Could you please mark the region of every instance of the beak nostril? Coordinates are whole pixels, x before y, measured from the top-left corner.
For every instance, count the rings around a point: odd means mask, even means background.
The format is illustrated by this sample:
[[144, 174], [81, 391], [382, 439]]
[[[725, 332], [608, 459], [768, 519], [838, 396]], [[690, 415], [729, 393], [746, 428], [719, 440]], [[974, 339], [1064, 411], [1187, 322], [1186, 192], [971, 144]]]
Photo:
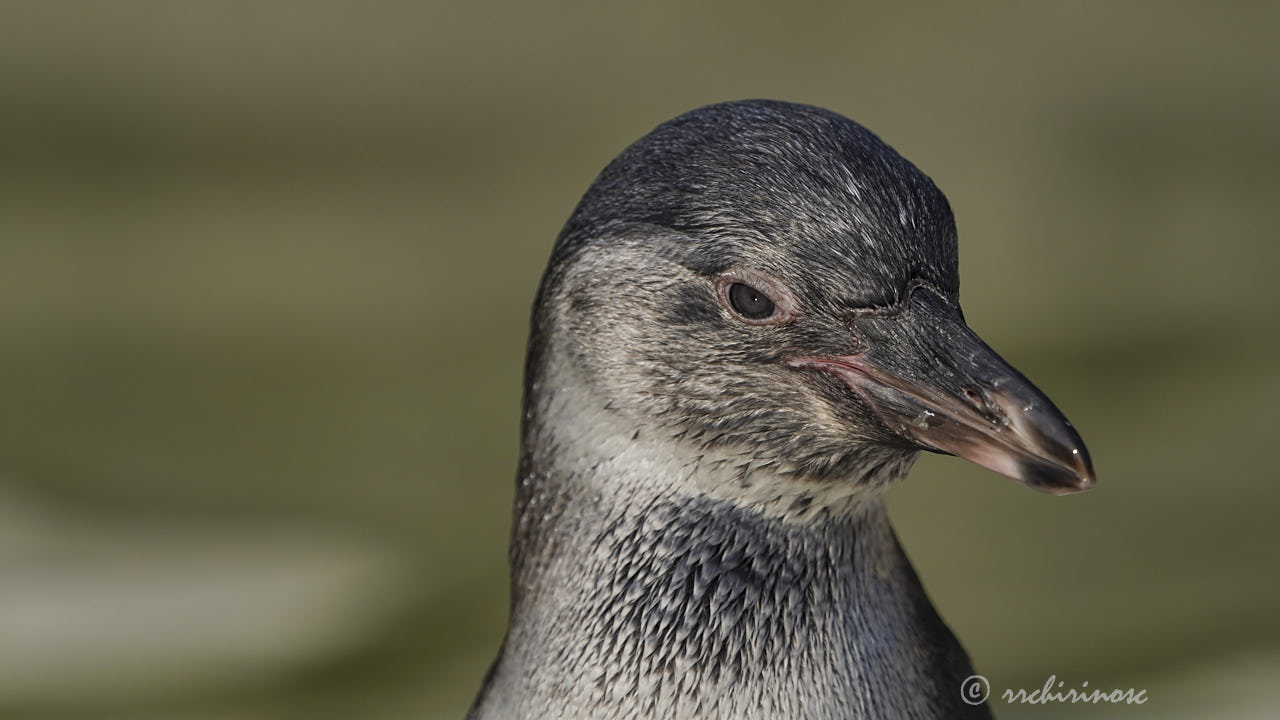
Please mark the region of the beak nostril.
[[962, 388], [963, 396], [979, 414], [994, 424], [1000, 426], [1008, 425], [1008, 420], [998, 404], [994, 402], [988, 393], [982, 390], [967, 385]]

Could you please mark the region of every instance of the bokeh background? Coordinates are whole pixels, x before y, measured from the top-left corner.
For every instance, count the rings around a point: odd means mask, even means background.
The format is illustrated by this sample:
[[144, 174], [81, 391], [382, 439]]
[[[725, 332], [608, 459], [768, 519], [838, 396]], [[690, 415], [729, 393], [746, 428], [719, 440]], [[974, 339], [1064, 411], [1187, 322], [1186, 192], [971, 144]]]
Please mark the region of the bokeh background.
[[1054, 398], [1084, 433], [1100, 474], [1096, 492], [1068, 498], [1045, 497], [952, 458], [926, 457], [890, 501], [900, 533], [937, 605], [995, 688], [1039, 688], [1052, 673], [1072, 686], [1148, 688], [1145, 707], [997, 708], [1003, 717], [1274, 717], [1280, 661], [1276, 432], [1280, 243], [1280, 5], [1272, 3], [897, 4], [752, 2], [595, 4], [475, 3], [4, 3], [0, 18], [0, 718], [461, 718], [505, 630], [505, 549], [517, 446], [521, 366], [529, 305], [555, 233], [595, 174], [623, 147], [668, 117], [711, 101], [766, 96], [827, 106], [865, 123], [931, 175], [949, 196], [960, 224], [962, 297], [970, 323]]

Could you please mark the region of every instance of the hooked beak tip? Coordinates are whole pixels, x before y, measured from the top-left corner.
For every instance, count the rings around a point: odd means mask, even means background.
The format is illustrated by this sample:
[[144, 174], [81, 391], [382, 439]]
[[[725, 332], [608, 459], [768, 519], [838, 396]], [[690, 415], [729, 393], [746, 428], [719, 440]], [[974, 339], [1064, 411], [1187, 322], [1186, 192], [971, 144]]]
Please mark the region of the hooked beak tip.
[[1051, 495], [1069, 495], [1091, 490], [1096, 485], [1096, 478], [1091, 474], [1080, 474], [1068, 479], [1059, 474], [1051, 479], [1033, 471], [1023, 475], [1019, 480], [1028, 486]]
[[1096, 483], [1096, 476], [1086, 450], [1081, 445], [1071, 449], [1067, 454], [1056, 456], [1024, 458], [1012, 472], [1003, 473], [1031, 488], [1053, 495], [1065, 495], [1078, 493], [1092, 489]]

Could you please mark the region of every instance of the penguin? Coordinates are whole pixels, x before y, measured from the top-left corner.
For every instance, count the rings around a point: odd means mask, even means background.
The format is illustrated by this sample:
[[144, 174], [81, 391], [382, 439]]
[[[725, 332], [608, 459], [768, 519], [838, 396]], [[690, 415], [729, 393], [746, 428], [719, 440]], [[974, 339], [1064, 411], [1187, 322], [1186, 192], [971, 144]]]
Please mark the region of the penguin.
[[511, 602], [508, 631], [469, 716], [474, 720], [529, 718], [691, 719], [986, 718], [991, 711], [961, 688], [974, 671], [964, 650], [932, 605], [888, 522], [886, 489], [903, 480], [921, 451], [957, 455], [1048, 494], [1073, 493], [1094, 485], [1094, 468], [1079, 434], [1049, 399], [967, 327], [958, 302], [957, 232], [948, 200], [927, 176], [868, 130], [831, 110], [776, 101], [752, 100], [710, 105], [669, 120], [620, 153], [588, 189], [557, 238], [535, 302], [526, 365], [523, 426], [510, 554]]

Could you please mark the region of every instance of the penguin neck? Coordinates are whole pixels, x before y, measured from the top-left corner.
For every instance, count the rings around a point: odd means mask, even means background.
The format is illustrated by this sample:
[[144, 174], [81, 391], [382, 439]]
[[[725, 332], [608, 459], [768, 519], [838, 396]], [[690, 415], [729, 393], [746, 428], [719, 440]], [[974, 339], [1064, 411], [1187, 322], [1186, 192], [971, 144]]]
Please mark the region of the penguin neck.
[[681, 447], [661, 432], [582, 402], [568, 390], [534, 408], [527, 421], [512, 547], [512, 623], [491, 682], [493, 701], [507, 703], [510, 717], [541, 707], [575, 708], [566, 716], [681, 717], [707, 713], [711, 702], [724, 717], [872, 717], [894, 700], [914, 710], [933, 699], [930, 688], [949, 682], [950, 674], [939, 672], [959, 648], [934, 613], [889, 524], [881, 490], [861, 492], [856, 478], [843, 487], [804, 487], [803, 481], [744, 464], [740, 456]]

